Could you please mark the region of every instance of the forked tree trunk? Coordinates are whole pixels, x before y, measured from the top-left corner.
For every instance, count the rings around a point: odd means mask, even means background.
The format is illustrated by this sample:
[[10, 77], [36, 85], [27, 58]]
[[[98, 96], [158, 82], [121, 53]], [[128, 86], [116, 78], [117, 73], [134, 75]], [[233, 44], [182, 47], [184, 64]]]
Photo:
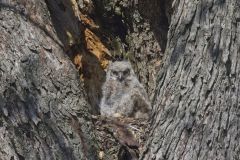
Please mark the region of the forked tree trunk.
[[171, 21], [163, 68], [161, 70], [158, 77], [154, 101], [152, 125], [152, 131], [142, 158], [146, 160], [153, 159], [175, 159], [194, 160], [198, 159], [203, 160], [222, 159], [240, 159], [240, 149], [239, 145], [240, 141], [239, 130], [240, 125], [239, 120], [240, 110], [239, 105], [240, 63], [239, 59], [240, 53], [240, 2], [237, 0], [200, 0], [188, 0], [184, 1], [180, 0], [173, 1], [174, 11]]
[[[157, 83], [153, 100], [153, 111], [151, 131], [141, 159], [186, 159], [240, 159], [239, 115], [240, 116], [238, 93], [239, 76], [240, 32], [240, 0], [172, 0], [173, 12], [168, 9], [170, 1], [165, 0], [135, 1], [124, 1], [97, 0], [93, 1], [89, 0], [48, 0], [44, 1], [32, 0], [1, 0], [0, 5], [0, 145], [0, 159], [97, 159], [97, 148], [88, 110], [95, 110], [100, 97], [100, 85], [104, 79], [103, 68], [97, 67], [106, 64], [106, 60], [100, 61], [107, 50], [101, 41], [106, 38], [106, 46], [111, 46], [111, 42], [114, 37], [119, 37], [134, 64], [139, 76], [151, 95]], [[89, 99], [94, 99], [91, 108], [86, 100], [86, 96], [75, 67], [64, 52], [77, 52], [70, 56], [77, 68], [85, 73], [85, 87]], [[76, 9], [76, 1], [82, 13], [91, 15], [101, 22], [99, 28]], [[165, 49], [165, 57], [156, 82], [153, 78], [161, 60], [162, 53]], [[169, 21], [170, 23], [168, 37], [166, 35]], [[79, 49], [85, 45], [88, 50]], [[88, 69], [80, 68], [85, 65]], [[88, 36], [84, 39], [82, 35]]]

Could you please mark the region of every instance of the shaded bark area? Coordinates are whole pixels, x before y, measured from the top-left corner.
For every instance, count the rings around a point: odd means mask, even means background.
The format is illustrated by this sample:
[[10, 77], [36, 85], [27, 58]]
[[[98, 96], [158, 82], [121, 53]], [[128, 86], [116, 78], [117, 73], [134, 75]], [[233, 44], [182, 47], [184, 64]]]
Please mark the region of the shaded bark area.
[[64, 53], [63, 46], [54, 31], [45, 2], [41, 1], [17, 1], [1, 1], [0, 6], [0, 69], [0, 141], [1, 145], [0, 150], [0, 155], [1, 159], [96, 159], [96, 152], [92, 129], [92, 124], [89, 117], [89, 105], [85, 98], [86, 96], [82, 84], [79, 80], [79, 76], [76, 71], [75, 67]]
[[240, 47], [240, 25], [239, 17], [240, 13], [240, 3], [236, 0], [222, 1], [218, 0], [190, 1], [184, 1], [176, 0], [173, 5], [174, 7], [174, 12], [172, 16], [168, 38], [168, 42], [165, 54], [164, 63], [158, 77], [153, 110], [152, 130], [144, 153], [141, 159], [187, 159], [239, 159], [240, 151], [239, 145], [240, 140], [239, 135], [239, 81], [240, 65], [239, 61]]

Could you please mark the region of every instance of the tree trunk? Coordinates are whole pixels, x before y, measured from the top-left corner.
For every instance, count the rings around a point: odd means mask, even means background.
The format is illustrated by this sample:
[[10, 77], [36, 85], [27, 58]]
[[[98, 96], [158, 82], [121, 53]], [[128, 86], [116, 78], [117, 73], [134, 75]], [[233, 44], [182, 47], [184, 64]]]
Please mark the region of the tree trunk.
[[0, 6], [0, 79], [0, 145], [0, 159], [6, 160], [41, 159], [96, 159], [96, 148], [94, 139], [92, 133], [92, 124], [89, 118], [89, 105], [85, 99], [86, 97], [82, 85], [79, 80], [79, 76], [76, 71], [75, 67], [64, 53], [63, 48], [65, 44], [60, 41], [56, 35], [45, 2], [36, 0], [23, 0], [16, 2], [12, 0], [1, 1]]
[[224, 1], [220, 0], [184, 1], [176, 0], [173, 4], [173, 8], [174, 12], [171, 19], [170, 29], [168, 35], [168, 41], [165, 53], [164, 64], [158, 77], [154, 100], [152, 126], [151, 133], [144, 153], [141, 159], [183, 159], [187, 160], [192, 159], [240, 159], [239, 114], [239, 82], [240, 64], [238, 58], [239, 54], [240, 34], [240, 4], [238, 0], [234, 0]]

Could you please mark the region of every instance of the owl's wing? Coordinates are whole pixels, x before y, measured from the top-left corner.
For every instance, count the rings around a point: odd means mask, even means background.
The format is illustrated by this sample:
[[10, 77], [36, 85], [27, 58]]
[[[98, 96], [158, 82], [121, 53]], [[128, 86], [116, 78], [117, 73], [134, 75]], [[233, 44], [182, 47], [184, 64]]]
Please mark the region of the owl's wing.
[[113, 97], [111, 96], [115, 94], [115, 90], [116, 90], [114, 82], [110, 81], [106, 81], [103, 86], [102, 89], [102, 96], [100, 104], [100, 111], [101, 115], [105, 115], [110, 116], [115, 112], [114, 101]]
[[[147, 117], [150, 112], [151, 108], [151, 105], [146, 91], [143, 86], [139, 83], [138, 84], [138, 85], [133, 87], [132, 89], [133, 91], [131, 97], [133, 100], [135, 105], [134, 106], [135, 108], [134, 109], [138, 115], [137, 117], [141, 117], [143, 116]], [[147, 115], [144, 115], [145, 114]]]
[[149, 102], [148, 94], [147, 93], [145, 89], [141, 83], [136, 79], [134, 84], [131, 88], [133, 91], [134, 97], [138, 97], [139, 99], [143, 99], [144, 101]]
[[114, 85], [112, 81], [106, 81], [103, 86], [102, 89], [102, 99], [105, 100], [109, 99], [114, 89]]

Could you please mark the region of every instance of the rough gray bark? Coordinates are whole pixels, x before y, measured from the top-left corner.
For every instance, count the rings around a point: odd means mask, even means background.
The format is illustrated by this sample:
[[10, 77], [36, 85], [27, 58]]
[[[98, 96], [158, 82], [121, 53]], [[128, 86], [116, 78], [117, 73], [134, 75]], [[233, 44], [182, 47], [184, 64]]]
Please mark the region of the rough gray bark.
[[155, 93], [153, 112], [152, 129], [149, 140], [142, 158], [147, 160], [152, 159], [183, 159], [187, 160], [192, 159], [198, 159], [202, 160], [206, 159], [228, 159], [235, 160], [240, 159], [239, 114], [239, 95], [240, 65], [239, 61], [240, 51], [240, 2], [237, 0], [230, 0], [226, 1], [220, 0], [204, 0], [200, 1], [196, 0], [186, 1], [176, 0], [173, 2], [174, 12], [172, 16], [168, 39], [163, 66], [157, 80], [157, 85]]
[[9, 0], [0, 2], [0, 86], [0, 159], [6, 160], [13, 159], [73, 159], [96, 159], [95, 143], [92, 132], [92, 124], [89, 118], [88, 110], [89, 106], [85, 98], [83, 87], [79, 80], [79, 76], [76, 71], [75, 67], [64, 53], [61, 42], [57, 37], [52, 26], [50, 17], [45, 2], [36, 0], [20, 1]]

